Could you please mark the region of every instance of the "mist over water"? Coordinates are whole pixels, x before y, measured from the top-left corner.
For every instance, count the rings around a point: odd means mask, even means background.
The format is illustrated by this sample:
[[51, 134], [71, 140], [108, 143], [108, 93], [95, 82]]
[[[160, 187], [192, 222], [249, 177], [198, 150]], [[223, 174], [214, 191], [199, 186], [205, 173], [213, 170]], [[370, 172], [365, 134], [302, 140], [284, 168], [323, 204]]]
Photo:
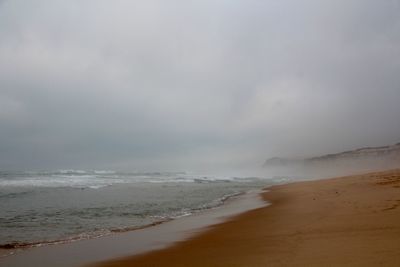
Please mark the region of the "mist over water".
[[[314, 161], [314, 157], [365, 147], [395, 144], [400, 141], [400, 15], [400, 0], [343, 0], [327, 1], [311, 0], [259, 1], [253, 0], [203, 1], [55, 0], [0, 0], [0, 245], [45, 242], [86, 238], [147, 225], [220, 205], [229, 196], [278, 183], [399, 167], [400, 157], [391, 162], [382, 156], [366, 159], [348, 158]], [[271, 156], [290, 160], [284, 164], [262, 166]]]

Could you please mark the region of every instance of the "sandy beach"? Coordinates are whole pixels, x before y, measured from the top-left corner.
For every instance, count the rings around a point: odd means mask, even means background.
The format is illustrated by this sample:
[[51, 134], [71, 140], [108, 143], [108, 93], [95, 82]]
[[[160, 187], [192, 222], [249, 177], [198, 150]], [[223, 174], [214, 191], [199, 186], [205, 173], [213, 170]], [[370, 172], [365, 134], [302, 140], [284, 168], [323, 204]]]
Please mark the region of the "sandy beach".
[[400, 266], [400, 169], [361, 175], [295, 183], [271, 187], [262, 197], [273, 205], [246, 212], [226, 222], [212, 226], [204, 232], [188, 240], [179, 242], [168, 248], [128, 258], [119, 259], [95, 265], [99, 267], [128, 266], [285, 266]]

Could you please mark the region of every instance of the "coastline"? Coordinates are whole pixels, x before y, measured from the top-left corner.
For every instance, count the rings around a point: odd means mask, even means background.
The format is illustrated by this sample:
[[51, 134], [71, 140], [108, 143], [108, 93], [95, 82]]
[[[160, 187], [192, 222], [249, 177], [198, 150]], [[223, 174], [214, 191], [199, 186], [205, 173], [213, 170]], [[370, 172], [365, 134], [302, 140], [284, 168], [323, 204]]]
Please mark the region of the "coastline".
[[195, 210], [183, 215], [172, 217], [167, 217], [151, 223], [139, 226], [130, 226], [122, 228], [107, 229], [102, 233], [83, 233], [76, 235], [71, 236], [67, 238], [55, 240], [48, 240], [32, 242], [16, 242], [0, 245], [0, 258], [13, 254], [18, 251], [30, 249], [38, 247], [49, 246], [53, 245], [66, 244], [70, 243], [84, 240], [101, 238], [110, 235], [118, 233], [122, 233], [140, 230], [151, 227], [184, 217], [193, 215], [199, 212], [203, 212], [224, 206], [225, 202], [229, 202], [229, 201], [247, 193], [248, 192], [243, 192], [225, 196], [218, 199], [219, 205], [207, 208]]
[[201, 234], [180, 242], [168, 248], [149, 252], [141, 255], [117, 259], [90, 266], [104, 267], [125, 266], [269, 266], [379, 266], [400, 266], [400, 230], [400, 170], [390, 170], [381, 172], [312, 181], [297, 182], [283, 185], [272, 186], [268, 192], [262, 194], [264, 200], [271, 202], [271, 206], [255, 209], [239, 215], [225, 222], [210, 227]]
[[187, 216], [180, 217], [144, 227], [128, 231], [114, 232], [108, 235], [89, 239], [78, 240], [71, 242], [57, 243], [34, 247], [11, 249], [2, 249], [3, 254], [14, 254], [3, 257], [0, 257], [0, 266], [15, 267], [30, 266], [51, 267], [55, 266], [62, 267], [71, 267], [80, 266], [126, 256], [130, 256], [168, 247], [175, 243], [189, 238], [205, 231], [212, 225], [225, 221], [229, 218], [250, 210], [262, 207], [268, 205], [261, 197], [261, 190], [251, 190], [251, 191], [231, 196], [224, 198], [221, 205], [211, 208], [199, 211]]

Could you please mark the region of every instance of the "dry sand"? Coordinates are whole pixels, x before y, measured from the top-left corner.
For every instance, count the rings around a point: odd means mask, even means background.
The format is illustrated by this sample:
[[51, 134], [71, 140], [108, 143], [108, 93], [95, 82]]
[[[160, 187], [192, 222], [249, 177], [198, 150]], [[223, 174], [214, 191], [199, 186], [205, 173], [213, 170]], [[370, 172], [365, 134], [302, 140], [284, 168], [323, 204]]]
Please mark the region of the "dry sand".
[[233, 266], [374, 266], [400, 266], [400, 169], [361, 175], [314, 181], [301, 182], [273, 187], [262, 196], [273, 205], [247, 212], [228, 221], [211, 227], [203, 233], [188, 240], [180, 242], [168, 248], [129, 258], [115, 260], [98, 265], [102, 267], [121, 266], [180, 266], [184, 267]]

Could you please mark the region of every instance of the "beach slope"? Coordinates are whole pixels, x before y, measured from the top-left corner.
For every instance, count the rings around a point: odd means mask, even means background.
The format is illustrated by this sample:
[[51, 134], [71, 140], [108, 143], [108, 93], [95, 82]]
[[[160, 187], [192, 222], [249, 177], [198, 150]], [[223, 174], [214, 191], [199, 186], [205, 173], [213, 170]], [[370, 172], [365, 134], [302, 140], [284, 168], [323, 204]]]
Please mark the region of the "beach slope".
[[125, 266], [190, 266], [194, 267], [221, 266], [376, 266], [400, 266], [400, 169], [361, 175], [295, 183], [272, 187], [262, 196], [273, 205], [247, 212], [223, 223], [213, 226], [202, 234], [176, 244], [168, 248], [129, 258], [118, 259], [96, 265], [102, 267]]

